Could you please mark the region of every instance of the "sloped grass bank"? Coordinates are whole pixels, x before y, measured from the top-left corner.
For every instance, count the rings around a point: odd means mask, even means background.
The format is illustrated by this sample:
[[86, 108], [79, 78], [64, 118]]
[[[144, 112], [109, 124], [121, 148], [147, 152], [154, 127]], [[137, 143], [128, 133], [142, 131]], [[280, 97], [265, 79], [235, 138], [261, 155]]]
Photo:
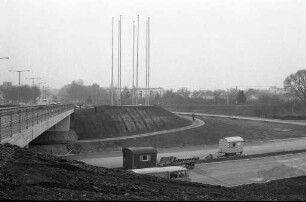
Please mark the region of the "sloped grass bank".
[[99, 139], [138, 134], [182, 127], [191, 124], [191, 121], [182, 118], [158, 106], [100, 106], [95, 109], [90, 109], [78, 110], [71, 116], [71, 127], [78, 135], [79, 140]]

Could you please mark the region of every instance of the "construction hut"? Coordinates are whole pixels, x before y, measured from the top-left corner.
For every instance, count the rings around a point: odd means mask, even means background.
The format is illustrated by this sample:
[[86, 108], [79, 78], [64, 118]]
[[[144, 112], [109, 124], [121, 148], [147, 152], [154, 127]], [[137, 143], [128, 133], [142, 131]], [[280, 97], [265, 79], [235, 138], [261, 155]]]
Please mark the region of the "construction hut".
[[233, 136], [235, 137], [226, 137], [219, 140], [219, 153], [224, 153], [225, 155], [242, 154], [243, 150], [243, 141], [244, 141], [242, 137], [238, 136]]
[[151, 147], [132, 147], [128, 148], [122, 148], [123, 156], [123, 168], [126, 169], [138, 169], [143, 168], [156, 167], [157, 165], [157, 151], [155, 148]]

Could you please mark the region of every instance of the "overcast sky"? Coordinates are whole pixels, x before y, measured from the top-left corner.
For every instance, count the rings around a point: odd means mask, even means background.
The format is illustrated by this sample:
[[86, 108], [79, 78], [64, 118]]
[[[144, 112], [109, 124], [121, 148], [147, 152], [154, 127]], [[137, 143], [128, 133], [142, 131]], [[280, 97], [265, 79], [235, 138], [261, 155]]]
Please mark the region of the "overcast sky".
[[115, 17], [115, 56], [114, 60], [115, 74], [117, 76], [117, 22], [121, 13], [122, 17], [122, 85], [132, 87], [132, 42], [133, 20], [137, 21], [137, 14], [140, 15], [139, 76], [139, 87], [145, 87], [145, 21], [148, 16], [151, 20], [151, 87], [174, 88], [186, 87], [191, 90], [206, 89], [224, 89], [238, 86], [239, 89], [254, 88], [267, 88], [271, 86], [281, 86], [286, 76], [306, 67], [306, 1], [290, 0], [112, 0], [0, 0], [0, 57], [10, 56], [10, 60], [0, 60], [0, 82], [11, 81], [16, 85], [18, 81], [18, 74], [9, 72], [9, 70], [30, 69], [30, 72], [22, 74], [22, 84], [31, 84], [31, 80], [25, 80], [26, 77], [42, 77], [41, 81], [34, 82], [45, 82], [50, 87], [59, 88], [73, 80], [83, 79], [86, 85], [96, 83], [103, 87], [109, 86], [111, 81], [111, 28], [112, 17]]

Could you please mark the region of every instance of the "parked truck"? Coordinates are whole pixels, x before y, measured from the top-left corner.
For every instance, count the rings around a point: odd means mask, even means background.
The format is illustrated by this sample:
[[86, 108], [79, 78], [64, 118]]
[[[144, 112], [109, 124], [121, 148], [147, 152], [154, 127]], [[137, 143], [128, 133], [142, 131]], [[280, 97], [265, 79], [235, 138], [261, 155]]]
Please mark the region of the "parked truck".
[[175, 166], [182, 165], [186, 167], [188, 169], [193, 169], [195, 164], [200, 158], [198, 157], [187, 158], [181, 159], [173, 156], [169, 156], [167, 157], [162, 157], [157, 165], [158, 167]]
[[169, 166], [167, 167], [154, 167], [138, 169], [131, 169], [130, 171], [134, 173], [140, 174], [144, 174], [153, 176], [167, 179], [168, 180], [190, 181], [191, 181], [190, 176], [189, 178], [189, 173], [188, 169], [180, 166]]

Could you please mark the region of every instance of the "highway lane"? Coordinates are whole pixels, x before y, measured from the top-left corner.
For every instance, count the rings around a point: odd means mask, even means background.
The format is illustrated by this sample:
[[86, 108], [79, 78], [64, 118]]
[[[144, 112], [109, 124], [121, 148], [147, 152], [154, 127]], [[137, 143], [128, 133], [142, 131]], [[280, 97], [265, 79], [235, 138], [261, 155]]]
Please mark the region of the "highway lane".
[[[259, 158], [226, 161], [210, 163], [196, 164], [194, 169], [190, 171], [190, 175], [192, 182], [197, 182], [207, 184], [227, 186], [235, 186], [243, 184], [266, 182], [270, 180], [297, 176], [306, 175], [306, 153], [300, 153], [296, 154], [292, 154]], [[122, 157], [121, 152], [116, 152], [115, 155], [110, 153], [96, 154], [94, 158], [85, 158], [84, 156], [80, 159], [74, 157], [73, 159], [77, 159], [92, 165], [111, 168], [120, 167], [122, 166]], [[181, 148], [184, 151], [177, 152], [180, 148], [172, 148], [172, 152], [165, 152], [165, 149], [158, 153], [158, 157], [172, 155], [181, 154], [181, 157], [183, 153], [190, 154], [196, 154], [196, 152], [202, 152], [203, 150], [196, 151], [194, 150], [189, 151], [189, 149], [195, 149], [194, 147], [192, 148]], [[251, 148], [259, 147], [253, 145]]]
[[305, 120], [289, 120], [271, 119], [267, 118], [249, 117], [240, 116], [228, 115], [208, 114], [200, 113], [180, 112], [173, 112], [173, 111], [171, 112], [176, 114], [183, 115], [188, 115], [195, 114], [198, 118], [198, 116], [211, 117], [225, 118], [245, 120], [256, 121], [265, 122], [278, 123], [289, 124], [298, 125], [302, 125], [306, 126], [306, 124]]
[[[295, 150], [299, 150], [306, 149], [306, 137], [302, 138], [295, 138], [279, 140], [261, 141], [253, 141], [245, 142], [244, 153], [248, 155], [255, 154], [260, 154], [272, 152], [290, 151]], [[199, 157], [202, 159], [210, 154], [215, 154], [218, 150], [218, 145], [204, 145], [200, 146], [196, 146], [176, 148], [157, 148], [158, 152], [158, 159], [164, 156], [175, 156], [179, 158], [184, 158]], [[111, 152], [104, 152], [92, 154], [84, 154], [69, 156], [67, 158], [78, 160], [85, 162], [89, 164], [104, 167], [111, 168], [122, 167], [122, 151], [113, 151]]]

